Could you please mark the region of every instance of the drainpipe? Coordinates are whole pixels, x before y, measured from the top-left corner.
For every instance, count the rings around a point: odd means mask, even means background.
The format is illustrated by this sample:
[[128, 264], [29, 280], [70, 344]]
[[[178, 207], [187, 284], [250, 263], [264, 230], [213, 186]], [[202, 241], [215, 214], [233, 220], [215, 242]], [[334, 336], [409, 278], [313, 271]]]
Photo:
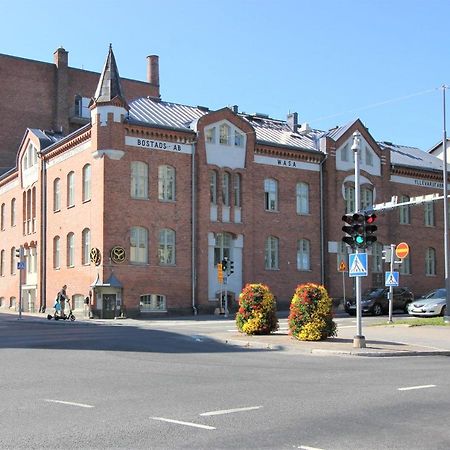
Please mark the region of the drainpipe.
[[38, 155], [41, 160], [41, 202], [40, 206], [41, 214], [41, 221], [40, 266], [40, 305], [39, 312], [45, 313], [46, 307], [46, 232], [46, 225], [47, 219], [46, 215], [47, 207], [47, 190], [46, 161], [42, 154], [38, 152]]
[[192, 146], [191, 171], [191, 240], [192, 244], [191, 249], [191, 287], [192, 291], [191, 293], [193, 314], [196, 316], [198, 313], [198, 309], [196, 305], [196, 300], [195, 296], [196, 292], [196, 212], [195, 214], [196, 206], [196, 200], [195, 165], [195, 146], [197, 141], [195, 141], [191, 144]]
[[320, 163], [320, 224], [320, 254], [321, 272], [320, 277], [321, 275], [321, 284], [324, 285], [325, 281], [325, 242], [324, 219], [324, 184], [323, 169], [323, 165], [327, 159], [327, 155], [325, 152], [324, 157]]

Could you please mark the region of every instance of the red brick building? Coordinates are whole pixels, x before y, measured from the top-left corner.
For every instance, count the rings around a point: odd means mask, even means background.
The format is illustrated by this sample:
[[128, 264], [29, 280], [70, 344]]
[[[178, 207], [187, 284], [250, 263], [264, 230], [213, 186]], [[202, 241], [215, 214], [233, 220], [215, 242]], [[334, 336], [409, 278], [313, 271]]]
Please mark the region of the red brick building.
[[[247, 281], [268, 283], [281, 305], [287, 307], [297, 284], [307, 282], [324, 283], [333, 297], [343, 297], [343, 279], [348, 296], [352, 289], [352, 280], [337, 271], [340, 261], [347, 263], [347, 250], [342, 242], [342, 213], [354, 211], [354, 165], [351, 147], [354, 131], [361, 133], [361, 200], [364, 207], [390, 200], [395, 195], [402, 199], [442, 190], [441, 159], [417, 149], [376, 142], [360, 120], [326, 132], [311, 129], [306, 123], [299, 124], [296, 112], [279, 121], [264, 115], [239, 112], [236, 106], [215, 111], [160, 100], [157, 57], [150, 59], [150, 84], [136, 84], [132, 95], [133, 82], [122, 83], [111, 48], [104, 68], [91, 92], [70, 89], [68, 105], [76, 95], [91, 97], [86, 125], [67, 120], [61, 133], [43, 131], [30, 124], [17, 151], [17, 166], [0, 176], [0, 308], [16, 308], [21, 291], [24, 310], [51, 308], [56, 293], [65, 283], [76, 309], [83, 309], [87, 297], [94, 315], [110, 318], [122, 313], [133, 316], [140, 313], [213, 311], [224, 288], [218, 281], [217, 266], [225, 257], [233, 261], [234, 269], [226, 285], [229, 304], [234, 307], [241, 288]], [[400, 208], [378, 215], [378, 241], [369, 252], [369, 276], [363, 278], [363, 286], [384, 285], [383, 245], [407, 240], [412, 252], [401, 267], [401, 284], [409, 286], [417, 295], [443, 284], [442, 204], [427, 203], [421, 206]], [[16, 249], [24, 250], [25, 270], [17, 270]], [[48, 105], [46, 121], [55, 120], [55, 109]], [[138, 95], [140, 86], [152, 92]], [[7, 154], [14, 152], [9, 142]], [[83, 126], [71, 132], [71, 126]]]

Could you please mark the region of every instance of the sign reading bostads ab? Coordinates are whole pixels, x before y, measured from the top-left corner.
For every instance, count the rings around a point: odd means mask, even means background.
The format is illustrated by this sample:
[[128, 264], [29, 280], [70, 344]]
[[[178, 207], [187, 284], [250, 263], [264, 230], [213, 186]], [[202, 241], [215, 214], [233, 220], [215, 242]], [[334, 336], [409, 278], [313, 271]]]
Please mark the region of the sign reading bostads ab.
[[395, 250], [397, 258], [403, 259], [407, 257], [409, 253], [409, 247], [407, 243], [403, 242], [401, 242], [401, 243], [397, 245]]

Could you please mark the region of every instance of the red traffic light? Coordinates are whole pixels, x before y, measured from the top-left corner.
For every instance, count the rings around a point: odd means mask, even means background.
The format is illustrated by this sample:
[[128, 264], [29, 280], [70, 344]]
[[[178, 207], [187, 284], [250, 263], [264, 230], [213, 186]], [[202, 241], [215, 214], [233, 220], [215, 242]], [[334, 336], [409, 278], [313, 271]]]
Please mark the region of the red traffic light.
[[372, 213], [373, 214], [367, 215], [365, 217], [365, 221], [367, 224], [371, 224], [374, 223], [377, 217], [376, 214]]

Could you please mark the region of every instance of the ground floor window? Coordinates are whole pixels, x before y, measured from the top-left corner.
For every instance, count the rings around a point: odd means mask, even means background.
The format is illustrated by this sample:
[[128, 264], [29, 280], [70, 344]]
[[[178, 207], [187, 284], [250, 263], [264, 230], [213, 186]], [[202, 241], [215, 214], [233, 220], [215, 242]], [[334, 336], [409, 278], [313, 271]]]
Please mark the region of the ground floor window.
[[149, 294], [140, 296], [140, 312], [157, 312], [166, 311], [166, 298], [164, 295], [154, 294]]
[[77, 310], [83, 310], [84, 308], [84, 301], [85, 297], [83, 295], [79, 294], [75, 294], [72, 298], [72, 309]]

